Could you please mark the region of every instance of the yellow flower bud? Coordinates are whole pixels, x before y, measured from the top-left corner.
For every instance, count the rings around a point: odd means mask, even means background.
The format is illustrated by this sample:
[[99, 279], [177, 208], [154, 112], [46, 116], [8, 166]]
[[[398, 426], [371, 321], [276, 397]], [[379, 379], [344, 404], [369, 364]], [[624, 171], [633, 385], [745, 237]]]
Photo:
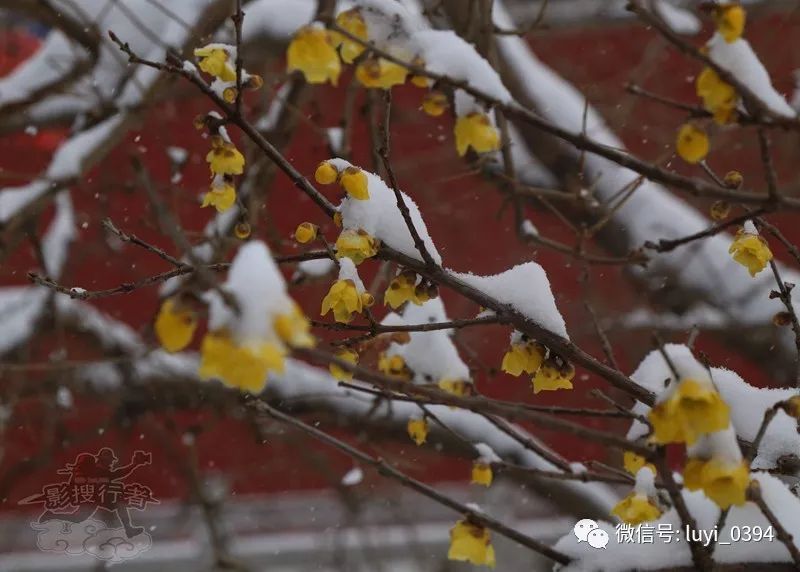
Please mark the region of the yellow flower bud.
[[429, 427], [426, 419], [410, 419], [407, 424], [407, 431], [412, 440], [419, 446], [425, 443], [427, 438]]
[[707, 134], [700, 128], [692, 124], [684, 124], [680, 129], [677, 136], [676, 149], [678, 154], [682, 159], [691, 164], [696, 164], [703, 160], [709, 152], [709, 140]]
[[235, 103], [236, 99], [238, 93], [236, 87], [228, 87], [223, 90], [223, 99], [228, 103]]
[[197, 326], [197, 316], [191, 309], [181, 306], [175, 298], [168, 298], [162, 303], [155, 321], [154, 330], [161, 346], [168, 352], [172, 353], [183, 350], [191, 341]]
[[296, 229], [294, 235], [296, 241], [303, 244], [313, 241], [317, 236], [318, 230], [317, 226], [309, 222], [302, 222]]
[[448, 105], [448, 101], [446, 96], [443, 92], [436, 91], [428, 92], [423, 99], [422, 104], [423, 111], [429, 115], [435, 117], [442, 116]]
[[254, 74], [250, 74], [244, 83], [245, 87], [252, 90], [256, 90], [260, 89], [263, 85], [264, 81], [260, 75]]
[[713, 203], [710, 208], [710, 215], [713, 220], [717, 221], [721, 221], [725, 219], [729, 216], [731, 209], [731, 204], [724, 200], [720, 200]]
[[365, 200], [369, 199], [368, 180], [366, 175], [361, 169], [351, 166], [345, 169], [340, 178], [340, 183], [349, 196], [358, 200]]
[[735, 170], [731, 170], [725, 174], [723, 181], [726, 187], [733, 189], [739, 189], [743, 184], [743, 176], [740, 172]]
[[251, 234], [251, 228], [248, 222], [240, 222], [235, 225], [234, 234], [238, 239], [243, 240], [247, 239]]
[[368, 308], [373, 306], [375, 301], [374, 297], [368, 292], [363, 292], [361, 295], [363, 306]]
[[480, 462], [475, 462], [472, 467], [471, 474], [471, 484], [476, 484], [488, 487], [492, 484], [493, 477], [493, 473], [490, 465]]
[[727, 43], [731, 43], [739, 39], [742, 35], [745, 27], [746, 17], [746, 12], [739, 4], [727, 4], [729, 5], [716, 6], [714, 15], [718, 31]]
[[337, 169], [329, 161], [323, 161], [318, 166], [315, 172], [315, 179], [317, 183], [324, 185], [333, 184], [338, 178], [339, 174]]

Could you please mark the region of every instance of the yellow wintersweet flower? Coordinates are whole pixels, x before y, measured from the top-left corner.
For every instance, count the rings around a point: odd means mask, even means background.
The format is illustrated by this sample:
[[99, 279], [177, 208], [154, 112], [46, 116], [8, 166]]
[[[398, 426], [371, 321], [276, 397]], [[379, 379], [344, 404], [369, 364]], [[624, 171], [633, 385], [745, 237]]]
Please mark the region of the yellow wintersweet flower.
[[329, 81], [336, 87], [341, 70], [341, 63], [331, 40], [329, 32], [320, 26], [306, 26], [299, 29], [292, 40], [287, 51], [287, 72], [298, 70], [304, 74], [306, 81], [312, 84], [321, 84]]
[[407, 426], [407, 432], [411, 439], [419, 446], [425, 443], [426, 441], [429, 429], [427, 419], [409, 419]]
[[[364, 41], [368, 41], [368, 31], [367, 26], [361, 13], [357, 7], [343, 12], [336, 16], [336, 25], [356, 37]], [[365, 51], [365, 47], [361, 44], [349, 38], [338, 32], [333, 31], [332, 36], [334, 46], [340, 49], [341, 58], [345, 63], [350, 64], [360, 55]]]
[[245, 221], [237, 223], [234, 228], [234, 234], [239, 240], [244, 240], [250, 237], [252, 230], [250, 224]]
[[299, 224], [294, 233], [294, 237], [296, 241], [302, 244], [308, 243], [316, 238], [318, 231], [318, 227], [310, 222], [304, 222]]
[[411, 373], [403, 357], [399, 355], [388, 356], [385, 352], [379, 355], [378, 366], [378, 370], [385, 375], [392, 377], [395, 377], [407, 380], [411, 378]]
[[327, 161], [324, 161], [320, 163], [315, 171], [315, 179], [318, 184], [328, 185], [334, 183], [338, 178], [339, 174], [338, 171], [334, 165]]
[[472, 383], [468, 381], [457, 379], [453, 379], [443, 378], [438, 383], [439, 388], [446, 392], [459, 397], [469, 396], [474, 393], [474, 387]]
[[722, 509], [726, 509], [733, 505], [740, 506], [746, 502], [746, 493], [750, 480], [749, 468], [746, 462], [729, 463], [713, 458], [706, 461], [692, 458], [687, 464], [684, 470], [684, 484], [688, 490], [702, 489], [706, 495]]
[[339, 182], [350, 197], [359, 200], [365, 200], [369, 199], [368, 180], [366, 174], [361, 169], [351, 166], [346, 168], [339, 178]]
[[377, 241], [370, 235], [362, 230], [347, 229], [340, 234], [335, 244], [336, 254], [337, 258], [341, 258], [345, 257], [350, 258], [357, 265], [376, 254], [378, 248]]
[[328, 293], [322, 300], [321, 315], [326, 315], [329, 311], [333, 310], [335, 321], [342, 323], [349, 323], [352, 319], [353, 313], [360, 313], [363, 309], [362, 300], [354, 282], [349, 279], [344, 280], [337, 280], [331, 287]]
[[245, 161], [244, 157], [232, 143], [223, 141], [216, 137], [212, 139], [212, 148], [207, 155], [206, 159], [209, 164], [211, 172], [216, 175], [238, 175], [242, 174]]
[[697, 95], [703, 99], [703, 105], [705, 109], [712, 113], [716, 123], [723, 125], [731, 122], [734, 116], [737, 102], [737, 95], [734, 87], [722, 80], [713, 68], [705, 67], [697, 77], [696, 82], [696, 89]]
[[175, 298], [168, 298], [162, 303], [154, 323], [154, 329], [160, 345], [168, 352], [172, 353], [180, 351], [186, 347], [191, 341], [197, 326], [197, 318], [195, 312], [188, 308], [181, 307]]
[[384, 304], [389, 306], [393, 309], [397, 309], [406, 302], [411, 301], [416, 302], [416, 275], [404, 272], [392, 279], [387, 288], [384, 295]]
[[520, 376], [523, 372], [531, 374], [535, 373], [541, 366], [544, 360], [545, 354], [545, 350], [542, 345], [531, 342], [512, 344], [510, 348], [505, 354], [502, 361], [501, 366], [502, 371], [515, 376]]
[[470, 146], [476, 153], [484, 153], [497, 150], [500, 146], [500, 137], [498, 131], [492, 124], [489, 118], [486, 114], [477, 112], [458, 117], [454, 129], [456, 146], [459, 156], [465, 155]]
[[746, 232], [739, 232], [729, 248], [729, 252], [737, 263], [747, 268], [752, 277], [764, 270], [769, 263], [773, 259], [773, 255], [765, 239], [759, 235]]
[[233, 185], [223, 181], [221, 185], [212, 184], [209, 192], [205, 193], [201, 205], [202, 208], [213, 206], [219, 213], [224, 212], [233, 206], [236, 200], [236, 191]]
[[443, 93], [439, 91], [431, 91], [425, 95], [422, 101], [422, 108], [425, 113], [431, 116], [436, 117], [441, 116], [448, 107], [448, 103], [447, 96]]
[[653, 440], [659, 444], [684, 442], [690, 445], [695, 443], [699, 436], [725, 429], [729, 424], [729, 408], [716, 390], [691, 379], [684, 379], [668, 399], [656, 405], [649, 413], [649, 420], [653, 427]]
[[482, 565], [494, 568], [496, 564], [494, 549], [492, 545], [489, 531], [484, 527], [464, 519], [456, 523], [450, 532], [450, 546], [447, 559], [457, 561], [466, 561], [476, 565]]
[[235, 343], [229, 335], [223, 332], [210, 332], [204, 337], [201, 348], [201, 361], [198, 373], [202, 379], [218, 378], [226, 384], [253, 393], [259, 392], [265, 387], [268, 371], [283, 372], [285, 349], [275, 343], [263, 342], [241, 345]]
[[210, 75], [218, 78], [224, 82], [231, 82], [236, 81], [236, 72], [234, 67], [229, 64], [229, 56], [226, 50], [218, 47], [210, 46], [194, 49], [194, 56], [200, 59], [199, 64], [199, 68]]
[[554, 391], [562, 389], [573, 389], [573, 385], [571, 381], [575, 374], [574, 368], [570, 367], [565, 369], [561, 369], [545, 363], [536, 373], [532, 380], [534, 394], [538, 394], [542, 391]]
[[306, 348], [315, 346], [315, 340], [310, 331], [310, 325], [309, 321], [299, 306], [293, 304], [292, 310], [287, 313], [278, 315], [274, 320], [273, 325], [275, 331], [282, 341], [291, 347], [300, 348]]
[[476, 484], [488, 487], [492, 484], [493, 478], [493, 474], [491, 466], [488, 464], [480, 462], [476, 462], [472, 464], [471, 475], [471, 484]]
[[739, 4], [730, 4], [715, 7], [714, 17], [719, 33], [727, 43], [732, 43], [741, 37], [745, 28], [746, 16], [745, 10]]
[[[353, 379], [353, 373], [347, 370], [335, 363], [329, 363], [329, 372], [339, 381], [349, 381]], [[351, 349], [345, 348], [336, 352], [335, 356], [340, 359], [355, 365], [358, 363], [359, 355], [357, 352]]]
[[632, 525], [636, 525], [655, 520], [661, 515], [661, 510], [656, 506], [650, 502], [646, 495], [635, 493], [630, 494], [621, 501], [612, 509], [611, 514], [617, 516], [626, 523]]
[[623, 465], [626, 471], [632, 475], [636, 475], [640, 469], [646, 466], [656, 473], [656, 469], [651, 463], [647, 463], [645, 457], [637, 454], [631, 451], [625, 451], [623, 457]]
[[708, 153], [710, 145], [708, 136], [702, 129], [692, 124], [688, 123], [680, 127], [677, 135], [676, 148], [678, 154], [682, 159], [691, 164], [696, 164], [703, 160]]
[[383, 58], [369, 58], [359, 63], [355, 73], [356, 77], [361, 84], [368, 88], [374, 88], [389, 89], [396, 85], [402, 85], [405, 81], [408, 73], [405, 67]]

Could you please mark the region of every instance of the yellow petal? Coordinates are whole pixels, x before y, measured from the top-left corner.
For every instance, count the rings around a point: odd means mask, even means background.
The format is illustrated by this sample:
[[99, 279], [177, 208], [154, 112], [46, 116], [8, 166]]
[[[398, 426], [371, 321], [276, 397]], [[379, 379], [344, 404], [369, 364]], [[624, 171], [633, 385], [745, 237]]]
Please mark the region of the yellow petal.
[[[334, 363], [329, 363], [329, 372], [339, 381], [349, 381], [353, 379], [353, 373]], [[336, 352], [336, 357], [347, 362], [354, 364], [354, 365], [358, 363], [359, 355], [356, 351], [344, 348]]]
[[448, 555], [449, 560], [470, 562], [475, 565], [482, 565], [494, 568], [496, 563], [494, 549], [491, 543], [489, 531], [484, 527], [473, 524], [465, 520], [460, 520], [450, 531], [451, 540]]
[[356, 77], [361, 84], [368, 88], [373, 88], [390, 89], [392, 86], [404, 84], [408, 73], [406, 68], [383, 58], [370, 58], [361, 62], [356, 69]]
[[213, 206], [217, 212], [224, 212], [232, 207], [236, 200], [236, 190], [230, 183], [225, 183], [220, 186], [212, 186], [210, 191], [204, 195], [201, 207]]
[[370, 198], [368, 187], [368, 178], [364, 172], [356, 167], [350, 166], [345, 169], [340, 178], [340, 183], [349, 196], [358, 200], [366, 200]]
[[731, 43], [739, 39], [742, 35], [744, 31], [746, 19], [746, 13], [742, 6], [735, 4], [728, 4], [730, 5], [717, 6], [715, 10], [715, 19], [717, 26], [719, 32], [727, 43]]
[[766, 268], [769, 263], [774, 257], [765, 239], [759, 235], [743, 232], [738, 235], [729, 248], [729, 252], [735, 261], [746, 268], [753, 277]]
[[276, 344], [267, 342], [260, 342], [244, 345], [236, 344], [227, 334], [210, 332], [204, 337], [201, 348], [201, 361], [198, 373], [202, 379], [217, 378], [226, 384], [256, 394], [265, 387], [268, 371], [283, 372], [285, 350]]
[[419, 446], [425, 443], [428, 435], [428, 422], [424, 419], [410, 419], [407, 424], [407, 431], [412, 440]]
[[611, 513], [630, 525], [636, 525], [655, 520], [661, 515], [660, 509], [649, 501], [645, 495], [633, 493], [626, 497], [621, 501], [612, 509]]

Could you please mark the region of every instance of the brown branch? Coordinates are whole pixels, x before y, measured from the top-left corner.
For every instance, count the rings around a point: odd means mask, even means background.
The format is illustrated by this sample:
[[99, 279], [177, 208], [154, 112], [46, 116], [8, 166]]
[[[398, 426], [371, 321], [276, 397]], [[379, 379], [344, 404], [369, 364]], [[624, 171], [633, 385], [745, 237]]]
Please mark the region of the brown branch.
[[256, 402], [251, 405], [259, 412], [302, 431], [318, 440], [339, 450], [356, 460], [372, 467], [381, 475], [394, 480], [403, 486], [419, 493], [438, 503], [466, 516], [472, 522], [490, 529], [560, 564], [569, 564], [570, 558], [542, 542], [527, 536], [491, 517], [451, 498], [400, 471], [382, 459], [374, 457], [330, 435], [319, 429], [281, 412], [262, 402]]
[[755, 503], [773, 527], [778, 538], [784, 545], [788, 551], [796, 567], [800, 567], [800, 551], [795, 544], [793, 536], [788, 532], [769, 506], [768, 506], [763, 497], [760, 484], [757, 480], [752, 480], [747, 491], [749, 499]]

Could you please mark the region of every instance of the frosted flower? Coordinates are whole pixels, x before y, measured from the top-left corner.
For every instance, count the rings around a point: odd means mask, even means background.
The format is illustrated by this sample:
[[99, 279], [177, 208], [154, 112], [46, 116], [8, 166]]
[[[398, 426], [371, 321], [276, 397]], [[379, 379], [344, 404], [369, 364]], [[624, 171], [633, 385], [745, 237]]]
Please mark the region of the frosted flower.
[[325, 316], [328, 312], [332, 310], [336, 321], [342, 323], [348, 323], [352, 320], [353, 314], [360, 313], [363, 309], [363, 303], [360, 295], [353, 280], [345, 279], [347, 280], [337, 280], [331, 287], [328, 293], [322, 301], [321, 315]]
[[684, 469], [684, 484], [688, 490], [701, 490], [722, 509], [726, 509], [733, 505], [742, 506], [746, 501], [746, 493], [750, 480], [749, 466], [743, 461], [732, 463], [716, 458], [712, 458], [708, 460], [690, 459]]
[[376, 240], [370, 235], [366, 231], [360, 230], [347, 229], [342, 231], [335, 244], [336, 254], [337, 258], [341, 258], [346, 257], [350, 259], [357, 265], [369, 258], [377, 254], [378, 245]]
[[659, 444], [684, 442], [690, 445], [695, 443], [700, 436], [725, 429], [729, 424], [729, 408], [715, 389], [709, 384], [704, 384], [692, 379], [683, 379], [669, 398], [653, 407], [649, 414], [649, 420], [653, 427], [653, 440]]
[[634, 492], [630, 494], [621, 501], [612, 509], [611, 514], [617, 516], [623, 521], [631, 525], [636, 525], [655, 520], [660, 517], [661, 511], [657, 506], [650, 501], [646, 495]]
[[285, 349], [276, 343], [268, 342], [255, 342], [239, 345], [226, 332], [211, 332], [204, 337], [201, 348], [201, 361], [198, 373], [202, 379], [216, 378], [233, 387], [256, 394], [264, 389], [269, 371], [283, 372], [284, 366]]
[[194, 56], [200, 59], [199, 64], [199, 68], [203, 71], [219, 79], [224, 82], [231, 82], [236, 81], [236, 73], [235, 69], [230, 63], [230, 57], [226, 49], [220, 46], [214, 44], [201, 48], [194, 49]]

